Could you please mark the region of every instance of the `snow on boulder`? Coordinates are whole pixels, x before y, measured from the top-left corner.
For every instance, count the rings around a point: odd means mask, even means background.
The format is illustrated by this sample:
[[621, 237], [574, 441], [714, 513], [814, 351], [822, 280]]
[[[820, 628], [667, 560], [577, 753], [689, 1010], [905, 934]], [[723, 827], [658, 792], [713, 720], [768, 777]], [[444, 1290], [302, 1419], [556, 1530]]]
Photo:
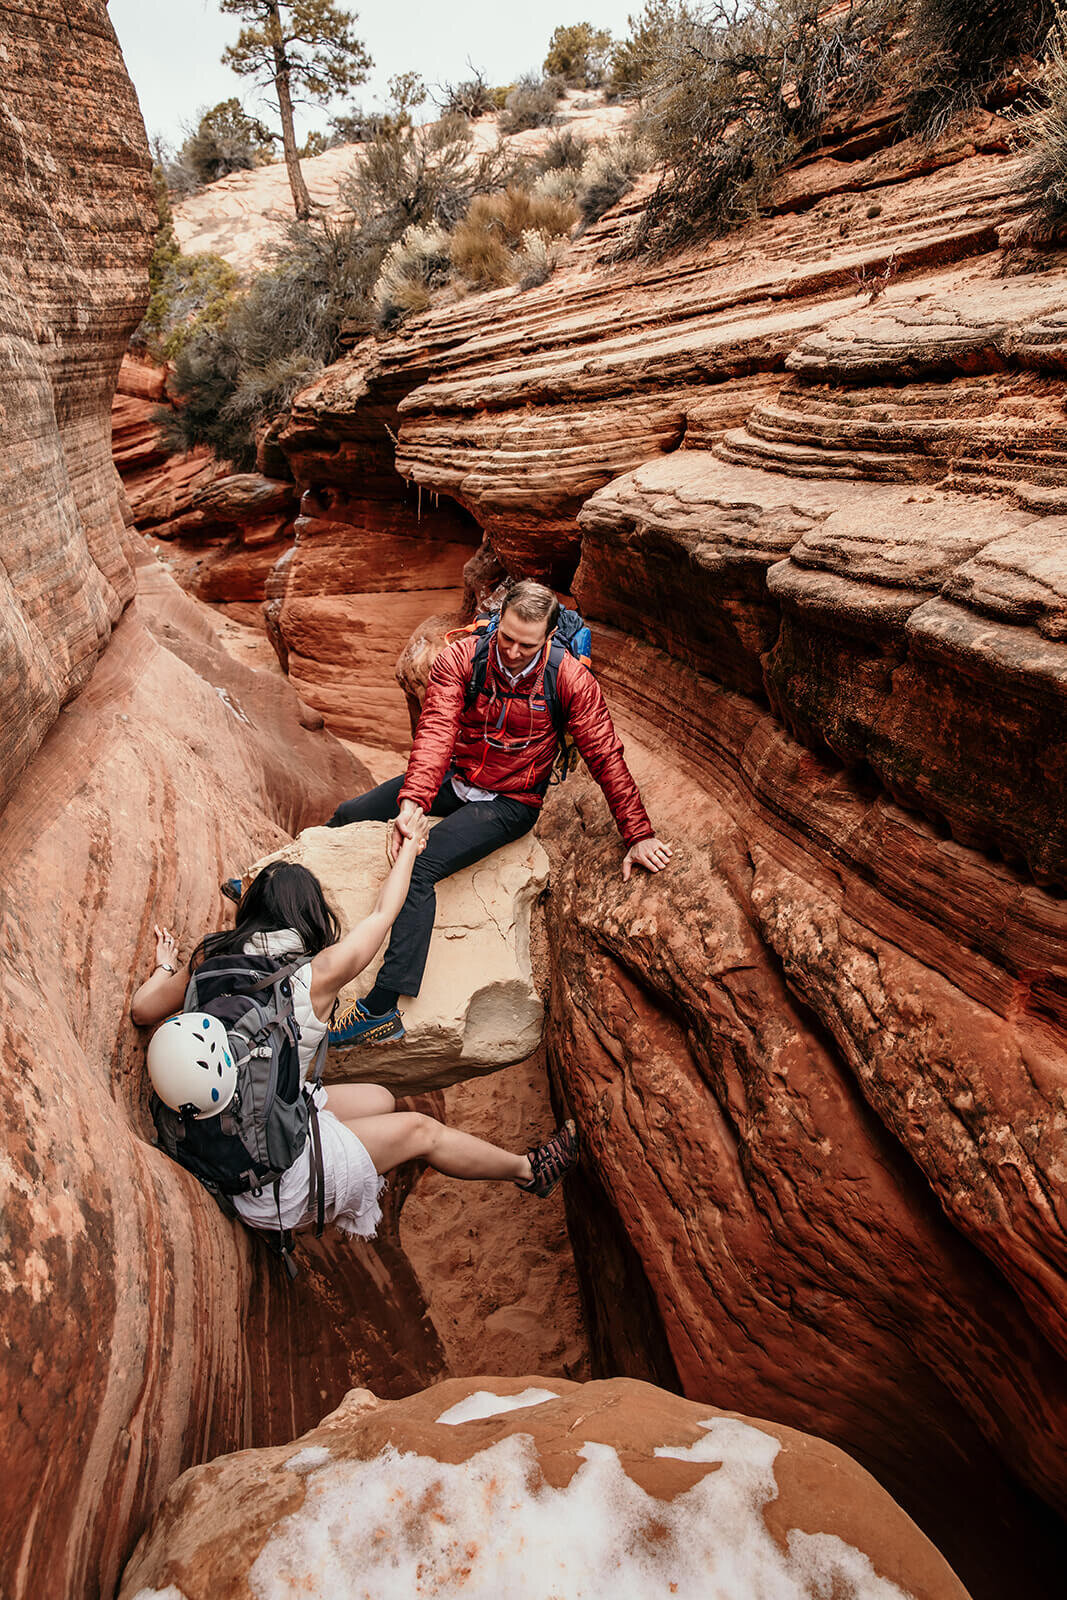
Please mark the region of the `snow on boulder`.
[[378, 1401], [368, 1390], [353, 1390], [337, 1410], [295, 1444], [223, 1457], [188, 1472], [174, 1485], [130, 1560], [118, 1600], [212, 1600], [220, 1594], [269, 1600], [410, 1600], [417, 1595], [446, 1600], [593, 1600], [610, 1593], [614, 1600], [751, 1600], [758, 1594], [780, 1600], [966, 1600], [966, 1592], [938, 1552], [874, 1479], [836, 1447], [794, 1430], [717, 1411], [631, 1379], [589, 1383], [485, 1377], [450, 1380], [399, 1402]]
[[[373, 1080], [410, 1093], [443, 1086], [526, 1059], [539, 1045], [544, 1017], [543, 1003], [534, 984], [530, 952], [531, 913], [548, 880], [548, 859], [536, 838], [530, 834], [437, 885], [437, 914], [420, 996], [400, 1000], [406, 1038], [398, 1043], [330, 1050], [326, 1073], [327, 1081]], [[318, 878], [345, 931], [371, 912], [389, 868], [386, 852], [390, 824], [371, 822], [336, 828], [317, 827], [305, 830], [290, 846], [252, 866], [245, 883], [271, 859], [295, 861], [307, 866]], [[366, 994], [381, 963], [380, 955], [341, 996], [341, 1002]]]

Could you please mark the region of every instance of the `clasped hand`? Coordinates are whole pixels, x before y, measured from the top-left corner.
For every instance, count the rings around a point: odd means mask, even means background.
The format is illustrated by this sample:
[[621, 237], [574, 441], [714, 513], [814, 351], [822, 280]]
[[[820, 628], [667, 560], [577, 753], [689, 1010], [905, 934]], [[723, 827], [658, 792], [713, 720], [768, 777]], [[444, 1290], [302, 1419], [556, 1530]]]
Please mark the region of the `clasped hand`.
[[409, 800], [401, 802], [399, 814], [393, 824], [387, 847], [388, 859], [394, 866], [406, 841], [413, 845], [416, 854], [420, 854], [426, 845], [430, 826], [430, 820], [421, 807]]

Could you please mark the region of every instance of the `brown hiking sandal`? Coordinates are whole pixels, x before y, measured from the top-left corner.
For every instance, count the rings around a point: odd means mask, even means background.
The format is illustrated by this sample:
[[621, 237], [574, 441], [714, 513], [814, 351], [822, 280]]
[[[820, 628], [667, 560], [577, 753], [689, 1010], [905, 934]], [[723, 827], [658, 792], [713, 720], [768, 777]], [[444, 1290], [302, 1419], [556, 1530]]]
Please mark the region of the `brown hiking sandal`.
[[553, 1192], [568, 1171], [577, 1164], [579, 1152], [574, 1121], [568, 1118], [550, 1139], [526, 1152], [534, 1175], [529, 1182], [516, 1182], [519, 1188], [540, 1198], [545, 1198]]

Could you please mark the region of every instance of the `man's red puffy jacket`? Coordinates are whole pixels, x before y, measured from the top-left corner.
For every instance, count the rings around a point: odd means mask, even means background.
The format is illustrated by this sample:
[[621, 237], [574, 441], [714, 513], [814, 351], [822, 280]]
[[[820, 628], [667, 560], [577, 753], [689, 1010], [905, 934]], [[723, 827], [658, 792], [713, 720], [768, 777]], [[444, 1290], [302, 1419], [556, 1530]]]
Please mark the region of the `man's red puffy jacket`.
[[[558, 748], [558, 739], [544, 692], [545, 653], [518, 693], [510, 692], [499, 668], [495, 640], [490, 645], [484, 688], [468, 709], [464, 706], [478, 640], [473, 634], [443, 648], [432, 668], [400, 799], [413, 801], [428, 811], [450, 766], [468, 783], [540, 807]], [[598, 683], [589, 669], [567, 654], [558, 669], [557, 692], [568, 730], [594, 778], [603, 790], [624, 841], [629, 847], [654, 835]]]

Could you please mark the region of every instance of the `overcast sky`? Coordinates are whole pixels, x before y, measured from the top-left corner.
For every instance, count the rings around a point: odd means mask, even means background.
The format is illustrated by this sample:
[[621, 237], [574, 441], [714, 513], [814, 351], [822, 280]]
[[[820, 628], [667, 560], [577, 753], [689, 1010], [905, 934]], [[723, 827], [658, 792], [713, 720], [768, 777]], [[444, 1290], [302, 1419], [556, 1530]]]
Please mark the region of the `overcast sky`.
[[[490, 83], [509, 83], [525, 71], [539, 69], [555, 26], [586, 19], [622, 38], [627, 32], [627, 13], [642, 10], [643, 0], [554, 0], [512, 7], [493, 0], [355, 0], [348, 8], [358, 15], [357, 32], [375, 63], [369, 78], [352, 97], [367, 107], [386, 103], [388, 78], [406, 69], [417, 70], [429, 85], [468, 76], [467, 59], [483, 71]], [[219, 64], [223, 48], [237, 37], [241, 19], [221, 14], [215, 0], [110, 0], [109, 13], [119, 38], [150, 136], [160, 135], [173, 144], [181, 141], [183, 125], [196, 121], [195, 112], [236, 94], [251, 113], [264, 114], [247, 79], [239, 78]], [[316, 108], [301, 113], [300, 128], [326, 127], [327, 112]]]

